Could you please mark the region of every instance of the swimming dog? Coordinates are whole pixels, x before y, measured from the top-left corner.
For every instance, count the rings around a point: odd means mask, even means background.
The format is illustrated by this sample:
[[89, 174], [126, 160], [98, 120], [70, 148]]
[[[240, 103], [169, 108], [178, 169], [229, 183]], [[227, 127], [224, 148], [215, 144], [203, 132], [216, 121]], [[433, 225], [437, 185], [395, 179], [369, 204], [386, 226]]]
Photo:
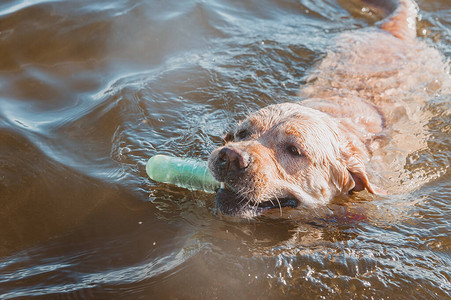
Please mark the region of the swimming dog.
[[[447, 67], [438, 51], [416, 38], [417, 5], [411, 0], [388, 1], [367, 1], [387, 11], [387, 16], [373, 27], [340, 34], [333, 47], [312, 73], [311, 82], [301, 89], [302, 102], [271, 105], [251, 114], [224, 137], [225, 144], [212, 152], [209, 159], [209, 167], [214, 177], [224, 185], [216, 194], [216, 205], [224, 215], [255, 216], [272, 208], [312, 206], [324, 205], [336, 196], [365, 190], [372, 194], [387, 195], [384, 169], [396, 170], [399, 174], [406, 155], [421, 144], [422, 117], [418, 116], [421, 106], [431, 94], [438, 91], [449, 77]], [[396, 174], [387, 180], [396, 180]]]

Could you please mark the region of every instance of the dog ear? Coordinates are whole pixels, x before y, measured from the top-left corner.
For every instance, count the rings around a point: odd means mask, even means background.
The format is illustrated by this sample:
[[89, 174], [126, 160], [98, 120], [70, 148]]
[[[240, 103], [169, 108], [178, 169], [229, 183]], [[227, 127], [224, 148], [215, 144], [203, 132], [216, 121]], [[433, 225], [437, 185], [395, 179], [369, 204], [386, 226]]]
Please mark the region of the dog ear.
[[366, 168], [361, 157], [361, 155], [355, 146], [349, 143], [346, 148], [347, 151], [342, 152], [344, 158], [346, 169], [350, 176], [348, 176], [348, 180], [353, 180], [354, 184], [350, 191], [361, 191], [365, 189], [370, 193], [383, 196], [388, 195], [387, 191], [371, 183], [368, 177], [367, 173]]
[[366, 169], [362, 161], [355, 157], [351, 156], [347, 162], [347, 169], [351, 177], [355, 184], [352, 191], [361, 191], [365, 189], [370, 193], [383, 196], [388, 194], [387, 191], [371, 183], [368, 178]]

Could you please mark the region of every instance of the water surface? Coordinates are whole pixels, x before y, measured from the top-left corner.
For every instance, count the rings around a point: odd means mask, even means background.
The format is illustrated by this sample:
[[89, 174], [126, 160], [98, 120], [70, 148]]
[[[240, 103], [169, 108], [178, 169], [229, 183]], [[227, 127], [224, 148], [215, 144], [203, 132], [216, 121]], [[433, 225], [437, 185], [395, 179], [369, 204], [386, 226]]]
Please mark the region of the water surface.
[[[280, 212], [248, 222], [220, 217], [214, 207], [212, 195], [182, 189], [150, 181], [145, 175], [145, 161], [156, 153], [207, 159], [210, 151], [220, 144], [222, 135], [229, 125], [254, 110], [270, 104], [298, 100], [299, 87], [307, 82], [308, 74], [323, 57], [332, 39], [342, 32], [371, 26], [381, 16], [362, 7], [358, 1], [225, 0], [199, 1], [92, 0], [65, 1], [49, 0], [17, 1], [10, 0], [0, 3], [0, 299], [39, 297], [44, 299], [77, 298], [127, 299], [191, 298], [276, 299], [282, 298], [311, 299], [375, 298], [408, 299], [451, 299], [451, 230], [450, 115], [449, 94], [436, 94], [425, 108], [432, 116], [426, 126], [427, 146], [409, 157], [406, 168], [428, 178], [428, 183], [409, 193], [374, 199], [360, 194], [349, 201], [339, 200], [312, 215], [299, 212], [295, 218], [279, 218]], [[449, 58], [451, 54], [451, 9], [447, 0], [422, 0], [418, 35]]]

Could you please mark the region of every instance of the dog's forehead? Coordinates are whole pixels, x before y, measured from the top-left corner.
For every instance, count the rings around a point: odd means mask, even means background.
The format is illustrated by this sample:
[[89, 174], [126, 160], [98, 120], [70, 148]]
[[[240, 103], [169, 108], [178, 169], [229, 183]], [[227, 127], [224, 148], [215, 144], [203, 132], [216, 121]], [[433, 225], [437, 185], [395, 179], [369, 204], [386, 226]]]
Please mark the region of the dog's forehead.
[[322, 116], [318, 114], [318, 111], [295, 103], [283, 103], [281, 104], [271, 105], [261, 109], [249, 115], [246, 119], [239, 123], [239, 128], [250, 128], [262, 132], [272, 130], [280, 131], [283, 133], [291, 135], [295, 134], [296, 135], [301, 128], [305, 126], [309, 126], [312, 124], [321, 122]]
[[339, 142], [339, 138], [336, 131], [337, 124], [332, 122], [331, 118], [326, 114], [314, 109], [310, 108], [294, 103], [285, 103], [268, 106], [252, 114], [239, 125], [239, 130], [248, 130], [254, 134], [254, 137], [262, 138], [271, 142], [279, 141], [292, 142], [302, 146], [306, 151], [317, 152], [324, 152], [324, 149], [336, 146]]

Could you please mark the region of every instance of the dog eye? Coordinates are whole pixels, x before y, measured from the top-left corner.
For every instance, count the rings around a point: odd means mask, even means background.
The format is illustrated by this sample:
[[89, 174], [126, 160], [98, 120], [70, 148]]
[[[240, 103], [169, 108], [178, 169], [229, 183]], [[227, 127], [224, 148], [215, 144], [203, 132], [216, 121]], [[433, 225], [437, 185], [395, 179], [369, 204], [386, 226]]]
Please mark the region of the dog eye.
[[236, 135], [237, 138], [241, 139], [245, 139], [248, 135], [248, 131], [245, 129], [243, 129], [239, 131], [238, 132]]
[[294, 156], [304, 156], [304, 153], [297, 147], [293, 145], [289, 145], [287, 148], [287, 151]]
[[227, 132], [223, 138], [223, 144], [225, 144], [234, 140], [234, 136], [232, 131], [228, 131], [230, 132]]

